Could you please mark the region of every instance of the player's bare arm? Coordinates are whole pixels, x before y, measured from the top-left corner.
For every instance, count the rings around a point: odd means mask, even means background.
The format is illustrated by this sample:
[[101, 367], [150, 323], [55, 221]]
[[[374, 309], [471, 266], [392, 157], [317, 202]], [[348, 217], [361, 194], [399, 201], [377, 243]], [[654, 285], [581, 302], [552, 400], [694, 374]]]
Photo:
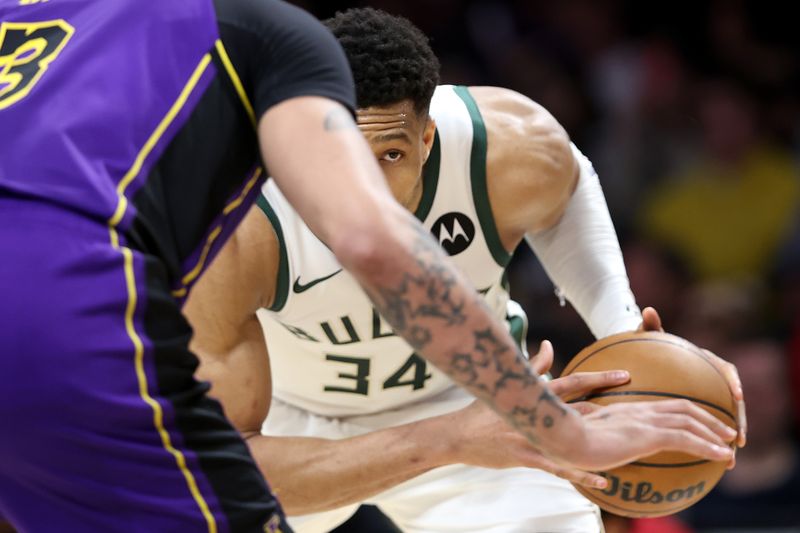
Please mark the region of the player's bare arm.
[[[270, 476], [270, 482], [290, 516], [324, 511], [362, 501], [436, 467], [453, 464], [467, 464], [489, 468], [527, 467], [544, 469], [571, 481], [590, 487], [604, 487], [606, 481], [602, 477], [554, 463], [543, 456], [521, 435], [515, 431], [482, 402], [477, 401], [471, 405], [455, 412], [340, 440], [319, 438], [258, 436], [247, 439], [258, 465]], [[560, 395], [583, 395], [594, 389], [616, 385], [626, 381], [628, 376], [606, 372], [577, 374], [552, 382], [553, 391]]]
[[[685, 448], [702, 457], [718, 460], [730, 458], [730, 450], [722, 445], [729, 432], [720, 422], [687, 402], [660, 402], [660, 406], [638, 404], [629, 416], [616, 417], [610, 408], [582, 418], [559, 400], [535, 374], [501, 323], [492, 318], [479, 296], [462, 275], [447, 263], [445, 256], [421, 224], [393, 200], [367, 145], [357, 127], [326, 128], [331, 113], [341, 115], [340, 107], [325, 98], [305, 97], [286, 101], [270, 109], [259, 122], [263, 158], [284, 193], [310, 227], [334, 252], [342, 264], [357, 278], [393, 329], [429, 360], [492, 407], [536, 445], [551, 456], [583, 468], [601, 468], [624, 463], [659, 449]], [[326, 199], [347, 190], [346, 198], [334, 207]], [[287, 140], [294, 134], [306, 139], [302, 150]], [[678, 416], [661, 417], [663, 408]], [[647, 438], [632, 439], [644, 430]]]
[[[270, 305], [275, 291], [279, 253], [274, 230], [269, 221], [258, 208], [253, 208], [196, 287], [184, 310], [197, 331], [191, 346], [201, 359], [198, 377], [212, 381], [211, 394], [219, 400], [243, 434], [259, 467], [269, 478], [285, 509], [292, 515], [323, 511], [360, 501], [438, 466], [449, 464], [465, 464], [493, 468], [521, 466], [542, 468], [577, 483], [595, 487], [605, 482], [604, 478], [574, 469], [567, 468], [549, 461], [480, 401], [453, 413], [348, 439], [334, 440], [318, 438], [261, 436], [259, 430], [266, 412], [270, 383], [267, 348], [258, 337], [256, 310]], [[627, 378], [607, 373], [597, 374], [577, 374], [552, 383], [553, 391], [560, 395], [587, 394], [591, 389], [617, 385]], [[546, 343], [533, 365], [539, 373], [546, 372], [552, 361], [552, 348]]]
[[[573, 227], [559, 235], [557, 227], [582, 176], [581, 162], [577, 160], [566, 132], [548, 111], [528, 98], [508, 89], [493, 87], [472, 87], [471, 91], [480, 109], [487, 126], [488, 140], [487, 169], [490, 202], [501, 239], [506, 249], [511, 252], [525, 236], [534, 236], [550, 230], [549, 241], [558, 245], [558, 239], [568, 240], [567, 246], [576, 246], [574, 239], [583, 238]], [[735, 367], [715, 355], [710, 353], [713, 362], [727, 378], [733, 394], [739, 404], [740, 428], [737, 445], [742, 446], [746, 443], [746, 418], [741, 383]], [[644, 315], [638, 329], [647, 330], [662, 329], [660, 319], [654, 310], [650, 309]], [[621, 293], [626, 290], [627, 281], [623, 267], [617, 269]], [[615, 239], [597, 250], [598, 254], [619, 249]], [[583, 316], [591, 326], [591, 312], [583, 312]], [[600, 297], [593, 295], [583, 299], [598, 301]], [[596, 179], [583, 169], [584, 178]], [[633, 324], [639, 317], [631, 317], [627, 322]], [[564, 254], [559, 254], [559, 261], [563, 261]], [[608, 218], [601, 213], [601, 221]], [[602, 279], [601, 275], [592, 279]]]
[[243, 434], [254, 458], [262, 472], [269, 477], [287, 512], [297, 514], [320, 511], [357, 501], [448, 462], [448, 447], [441, 438], [444, 421], [422, 422], [342, 441], [299, 437], [273, 437], [260, 435], [261, 425], [267, 414], [271, 395], [271, 381], [268, 353], [256, 311], [271, 304], [276, 284], [279, 253], [275, 233], [269, 221], [258, 208], [252, 208], [196, 287], [183, 308], [195, 331], [191, 346], [200, 359], [198, 377], [212, 382], [210, 394], [219, 400], [236, 428]]
[[244, 436], [260, 433], [261, 425], [268, 412], [271, 395], [271, 384], [268, 354], [264, 336], [256, 315], [256, 309], [270, 305], [273, 297], [278, 265], [278, 248], [277, 237], [263, 214], [255, 207], [247, 215], [193, 290], [184, 307], [184, 311], [194, 330], [194, 335], [189, 347], [198, 355], [201, 363], [197, 373], [198, 377], [210, 381], [212, 386], [210, 394], [220, 400], [229, 419]]

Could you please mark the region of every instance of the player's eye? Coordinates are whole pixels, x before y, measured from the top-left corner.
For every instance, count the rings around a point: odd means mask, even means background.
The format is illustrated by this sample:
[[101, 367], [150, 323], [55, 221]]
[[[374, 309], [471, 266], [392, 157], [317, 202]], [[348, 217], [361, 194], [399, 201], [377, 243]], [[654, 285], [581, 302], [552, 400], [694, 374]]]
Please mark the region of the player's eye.
[[393, 163], [400, 161], [404, 155], [401, 151], [395, 150], [391, 150], [386, 152], [385, 152], [381, 158], [381, 160]]

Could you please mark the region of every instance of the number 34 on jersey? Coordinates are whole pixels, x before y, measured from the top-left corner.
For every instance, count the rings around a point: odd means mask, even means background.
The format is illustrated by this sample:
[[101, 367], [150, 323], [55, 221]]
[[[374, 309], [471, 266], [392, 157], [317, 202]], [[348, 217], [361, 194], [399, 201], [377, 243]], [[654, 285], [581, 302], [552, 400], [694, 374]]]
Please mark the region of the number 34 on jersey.
[[[368, 396], [370, 391], [370, 386], [379, 386], [383, 389], [402, 387], [409, 387], [413, 390], [419, 390], [425, 387], [425, 382], [432, 377], [425, 360], [414, 352], [395, 370], [384, 376], [372, 375], [373, 371], [371, 358], [345, 353], [325, 353], [325, 359], [329, 364], [336, 365], [338, 382], [323, 384], [323, 391], [329, 392], [347, 393]], [[328, 343], [336, 347], [357, 344], [363, 342], [349, 316], [339, 317], [341, 328], [328, 321], [323, 322], [318, 326], [324, 334]], [[384, 323], [377, 311], [372, 309], [372, 324], [370, 340], [397, 336]], [[280, 322], [291, 333], [300, 340], [316, 343], [322, 342], [303, 329]], [[346, 334], [337, 334], [335, 329], [340, 329]]]

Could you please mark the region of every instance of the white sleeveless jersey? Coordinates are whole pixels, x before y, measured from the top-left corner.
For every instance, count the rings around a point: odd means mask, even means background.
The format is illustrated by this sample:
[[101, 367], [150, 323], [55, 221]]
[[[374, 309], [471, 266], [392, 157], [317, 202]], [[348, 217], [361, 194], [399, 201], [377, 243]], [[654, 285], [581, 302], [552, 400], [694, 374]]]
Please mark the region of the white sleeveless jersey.
[[[258, 311], [267, 341], [272, 370], [273, 394], [280, 400], [320, 415], [335, 417], [361, 415], [395, 408], [432, 397], [455, 385], [445, 375], [423, 359], [401, 338], [392, 332], [353, 277], [340, 266], [332, 252], [313, 234], [277, 188], [273, 180], [268, 180], [257, 203], [268, 217], [276, 231], [280, 245], [280, 262], [276, 295], [272, 308]], [[524, 339], [526, 324], [521, 308], [509, 299], [504, 283], [504, 269], [510, 257], [501, 244], [488, 201], [486, 178], [486, 132], [476, 104], [465, 87], [441, 86], [435, 90], [430, 112], [437, 125], [436, 139], [423, 173], [423, 196], [415, 214], [482, 294], [491, 310], [508, 324], [520, 344]]]

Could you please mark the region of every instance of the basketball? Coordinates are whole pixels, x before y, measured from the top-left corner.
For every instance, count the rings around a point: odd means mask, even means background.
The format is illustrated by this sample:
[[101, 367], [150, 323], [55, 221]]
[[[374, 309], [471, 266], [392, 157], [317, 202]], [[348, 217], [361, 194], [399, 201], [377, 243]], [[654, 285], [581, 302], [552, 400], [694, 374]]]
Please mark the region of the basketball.
[[[682, 338], [661, 332], [629, 332], [604, 338], [585, 348], [569, 362], [562, 374], [623, 369], [630, 372], [630, 381], [623, 385], [595, 391], [588, 397], [570, 399], [571, 401], [586, 400], [601, 405], [623, 402], [648, 401], [681, 398], [690, 400], [733, 428], [737, 428], [736, 403], [722, 374], [713, 366], [705, 352]], [[720, 480], [726, 469], [727, 462], [708, 461], [688, 454], [675, 452], [662, 452], [603, 473], [610, 482], [605, 489], [591, 489], [576, 485], [578, 491], [608, 512], [629, 517], [656, 517], [676, 513], [694, 504], [706, 495]]]

